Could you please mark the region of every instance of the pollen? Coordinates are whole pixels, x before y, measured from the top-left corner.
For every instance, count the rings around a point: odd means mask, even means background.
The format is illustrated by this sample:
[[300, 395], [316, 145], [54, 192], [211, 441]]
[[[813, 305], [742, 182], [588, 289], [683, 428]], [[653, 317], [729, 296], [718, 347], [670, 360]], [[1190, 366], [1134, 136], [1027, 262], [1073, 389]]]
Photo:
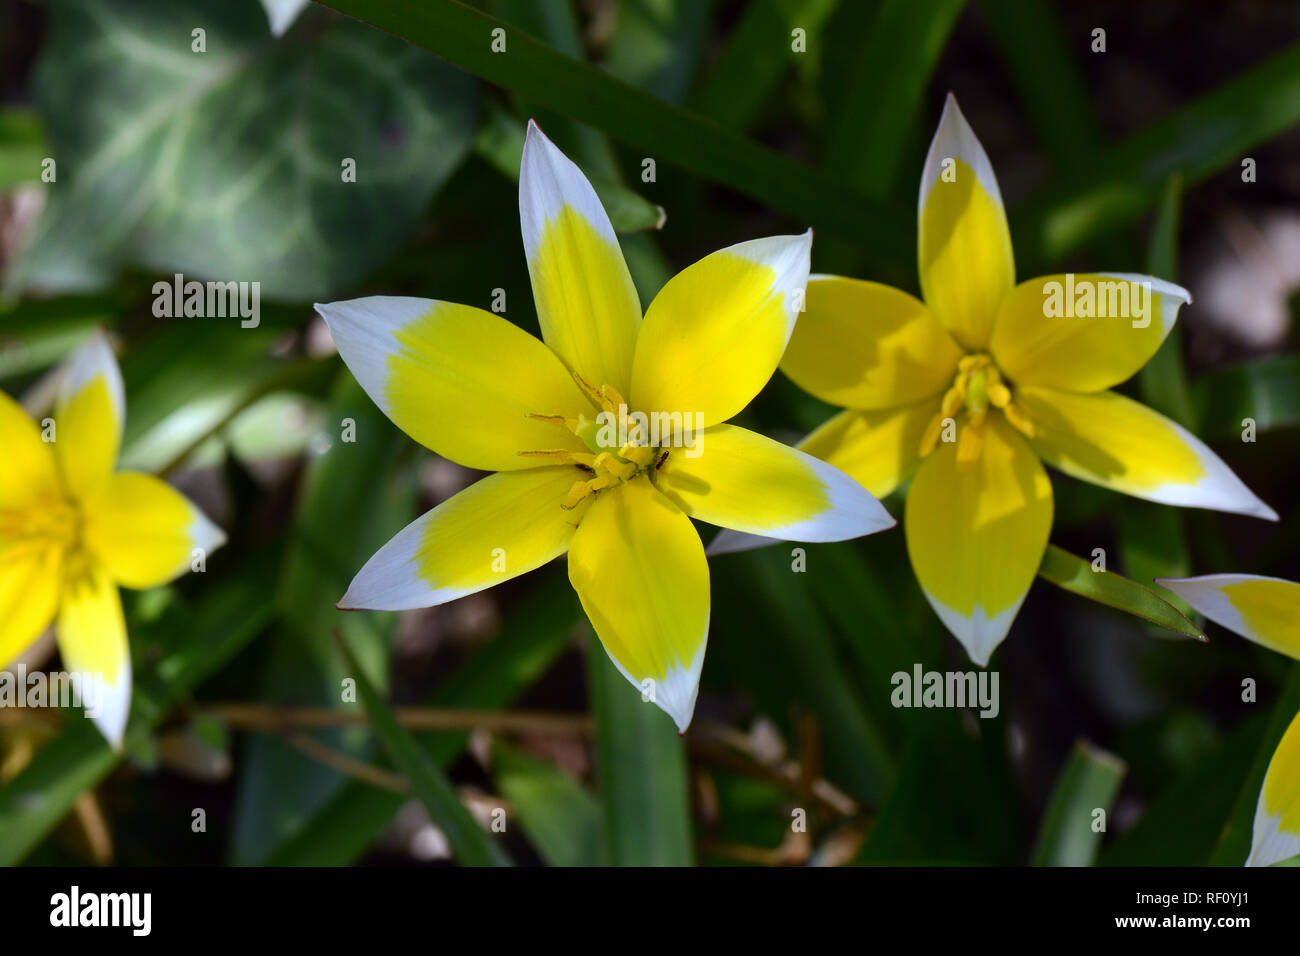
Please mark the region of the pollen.
[[582, 392], [598, 411], [595, 421], [581, 414], [575, 418], [555, 414], [529, 413], [528, 418], [563, 428], [579, 438], [589, 450], [581, 452], [564, 449], [537, 449], [517, 452], [522, 457], [533, 458], [559, 465], [574, 465], [583, 476], [576, 480], [560, 503], [562, 509], [571, 510], [595, 497], [599, 492], [631, 480], [641, 474], [654, 471], [661, 458], [659, 450], [648, 442], [648, 436], [639, 436], [620, 442], [609, 420], [626, 421], [628, 403], [616, 388], [608, 384], [596, 385], [574, 372], [572, 376]]
[[65, 552], [81, 551], [82, 519], [79, 509], [71, 502], [59, 499], [39, 502], [22, 510], [0, 511], [0, 562], [21, 560], [52, 548]]
[[983, 449], [985, 424], [990, 410], [1001, 412], [1011, 426], [1028, 437], [1033, 437], [1035, 432], [1032, 422], [1014, 401], [1011, 387], [1006, 383], [991, 357], [984, 353], [974, 353], [961, 357], [952, 386], [943, 394], [939, 410], [924, 431], [919, 448], [920, 457], [926, 457], [934, 451], [940, 440], [956, 441], [958, 468], [967, 468], [977, 462]]

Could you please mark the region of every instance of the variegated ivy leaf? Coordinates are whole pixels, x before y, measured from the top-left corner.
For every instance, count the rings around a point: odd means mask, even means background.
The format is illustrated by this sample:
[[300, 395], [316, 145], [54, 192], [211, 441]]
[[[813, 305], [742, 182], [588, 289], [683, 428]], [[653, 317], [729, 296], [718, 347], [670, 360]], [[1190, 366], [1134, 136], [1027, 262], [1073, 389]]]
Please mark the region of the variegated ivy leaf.
[[308, 11], [294, 30], [277, 41], [268, 35], [265, 11], [252, 0], [57, 0], [49, 6], [49, 36], [36, 71], [36, 94], [51, 136], [55, 178], [47, 185], [48, 203], [6, 284], [69, 291], [106, 286], [125, 263], [199, 279], [260, 282], [263, 297], [305, 301], [346, 287], [374, 269], [394, 251], [470, 148], [477, 119], [478, 83], [428, 54], [366, 26], [324, 11]]

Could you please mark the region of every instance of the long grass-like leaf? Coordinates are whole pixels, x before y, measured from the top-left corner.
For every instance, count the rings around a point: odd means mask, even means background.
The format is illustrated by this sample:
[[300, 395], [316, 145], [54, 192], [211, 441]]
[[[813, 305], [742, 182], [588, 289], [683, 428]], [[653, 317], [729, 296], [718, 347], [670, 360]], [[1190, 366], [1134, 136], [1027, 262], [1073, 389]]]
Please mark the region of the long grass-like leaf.
[[372, 684], [345, 641], [339, 640], [339, 646], [355, 681], [360, 703], [365, 707], [371, 726], [389, 754], [396, 768], [404, 774], [433, 821], [443, 833], [460, 863], [475, 866], [508, 866], [512, 863], [503, 848], [478, 823], [464, 806], [452, 785], [435, 762], [400, 724]]
[[1031, 861], [1037, 866], [1087, 866], [1093, 863], [1106, 827], [1106, 820], [1126, 771], [1124, 761], [1081, 740], [1077, 742], [1058, 778], [1046, 808]]
[[[404, 38], [485, 79], [604, 132], [621, 142], [645, 151], [647, 157], [669, 161], [761, 201], [803, 223], [823, 227], [854, 239], [875, 256], [898, 263], [910, 263], [914, 258], [915, 215], [907, 208], [878, 202], [845, 187], [826, 174], [759, 145], [696, 114], [674, 107], [593, 67], [562, 54], [534, 38], [454, 0], [331, 0], [331, 7]], [[492, 52], [493, 33], [502, 30], [507, 52]]]
[[621, 866], [689, 866], [694, 862], [685, 748], [671, 720], [655, 704], [643, 701], [639, 692], [620, 674], [594, 636], [590, 636], [587, 654], [587, 676], [597, 728], [597, 752], [608, 842], [613, 862]]
[[1053, 545], [1049, 545], [1038, 573], [1043, 578], [1070, 592], [1141, 618], [1191, 638], [1207, 642], [1205, 634], [1166, 601], [1150, 589], [1118, 574], [1104, 570], [1094, 570], [1091, 563]]

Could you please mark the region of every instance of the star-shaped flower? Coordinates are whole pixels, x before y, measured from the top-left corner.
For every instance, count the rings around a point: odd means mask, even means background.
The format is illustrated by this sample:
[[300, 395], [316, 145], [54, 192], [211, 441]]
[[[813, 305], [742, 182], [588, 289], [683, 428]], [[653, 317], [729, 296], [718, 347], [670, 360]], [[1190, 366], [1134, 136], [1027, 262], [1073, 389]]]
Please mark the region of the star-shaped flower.
[[807, 279], [811, 234], [753, 240], [712, 253], [669, 280], [644, 314], [609, 219], [585, 176], [531, 123], [522, 158], [519, 192], [522, 233], [543, 340], [539, 341], [499, 315], [462, 305], [418, 298], [374, 297], [318, 306], [346, 363], [368, 394], [399, 428], [430, 449], [467, 467], [495, 472], [428, 512], [396, 535], [359, 571], [339, 607], [396, 610], [432, 606], [485, 589], [568, 553], [569, 577], [607, 653], [623, 675], [686, 730], [694, 709], [710, 618], [709, 571], [692, 518], [728, 528], [802, 541], [842, 540], [888, 528], [895, 522], [863, 487], [831, 465], [727, 422], [745, 407], [772, 375], [788, 341]]
[[194, 504], [157, 477], [134, 471], [115, 471], [126, 410], [121, 374], [105, 336], [97, 333], [63, 368], [53, 419], [38, 425], [15, 401], [0, 392], [0, 444], [5, 458], [0, 470], [0, 664], [14, 661], [54, 620], [64, 668], [81, 679], [81, 695], [101, 732], [116, 747], [121, 744], [129, 712], [131, 673], [128, 639], [118, 587], [145, 589], [166, 583], [202, 561], [225, 541], [224, 535]]
[[1277, 519], [1218, 456], [1181, 426], [1111, 389], [1136, 373], [1158, 350], [1189, 293], [1161, 279], [1127, 273], [1047, 275], [1016, 284], [1011, 239], [997, 183], [987, 155], [950, 95], [923, 169], [918, 206], [920, 283], [925, 302], [886, 285], [847, 278], [814, 275], [807, 286], [807, 306], [780, 367], [800, 386], [827, 402], [846, 407], [798, 447], [841, 468], [882, 498], [911, 478], [903, 521], [911, 562], [927, 600], [976, 663], [983, 665], [1007, 634], [1041, 562], [1052, 523], [1054, 497], [1043, 461], [1074, 477], [1150, 500]]

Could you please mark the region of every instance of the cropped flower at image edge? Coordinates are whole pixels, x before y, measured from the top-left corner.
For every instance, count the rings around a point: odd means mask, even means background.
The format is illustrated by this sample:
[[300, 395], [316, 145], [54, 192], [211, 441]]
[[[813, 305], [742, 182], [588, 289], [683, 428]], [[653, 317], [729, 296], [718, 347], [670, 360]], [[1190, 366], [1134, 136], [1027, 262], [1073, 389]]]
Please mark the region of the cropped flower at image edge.
[[131, 668], [127, 634], [118, 586], [141, 590], [164, 584], [191, 568], [196, 555], [205, 557], [224, 543], [225, 535], [181, 494], [157, 477], [134, 471], [115, 472], [126, 410], [121, 374], [106, 337], [98, 333], [64, 366], [52, 421], [44, 430], [15, 401], [0, 392], [0, 445], [6, 460], [0, 471], [0, 667], [14, 661], [55, 621], [64, 670], [95, 684], [82, 692], [83, 699], [94, 702], [96, 724], [111, 744], [120, 748], [128, 718], [131, 692]]
[[[1248, 574], [1218, 574], [1182, 579], [1156, 579], [1159, 584], [1177, 594], [1200, 613], [1224, 627], [1268, 649], [1300, 661], [1300, 584], [1291, 581]], [[1256, 805], [1251, 847], [1246, 865], [1265, 866], [1300, 855], [1300, 712], [1296, 713], [1287, 727], [1267, 767]]]
[[[399, 531], [357, 574], [339, 607], [399, 610], [432, 606], [485, 589], [568, 553], [569, 578], [608, 656], [628, 680], [666, 712], [684, 733], [694, 711], [710, 620], [710, 580], [704, 549], [691, 518], [752, 534], [803, 541], [845, 540], [893, 526], [895, 521], [863, 487], [830, 464], [727, 422], [748, 404], [773, 375], [791, 334], [808, 274], [811, 234], [755, 239], [712, 253], [669, 280], [644, 313], [610, 221], [585, 176], [530, 122], [522, 159], [519, 190], [521, 228], [542, 337], [541, 342], [497, 314], [445, 301], [380, 296], [318, 306], [342, 357], [365, 391], [399, 428], [431, 450], [466, 467], [493, 472]], [[698, 424], [696, 455], [673, 440], [613, 442], [595, 423], [639, 413]]]

